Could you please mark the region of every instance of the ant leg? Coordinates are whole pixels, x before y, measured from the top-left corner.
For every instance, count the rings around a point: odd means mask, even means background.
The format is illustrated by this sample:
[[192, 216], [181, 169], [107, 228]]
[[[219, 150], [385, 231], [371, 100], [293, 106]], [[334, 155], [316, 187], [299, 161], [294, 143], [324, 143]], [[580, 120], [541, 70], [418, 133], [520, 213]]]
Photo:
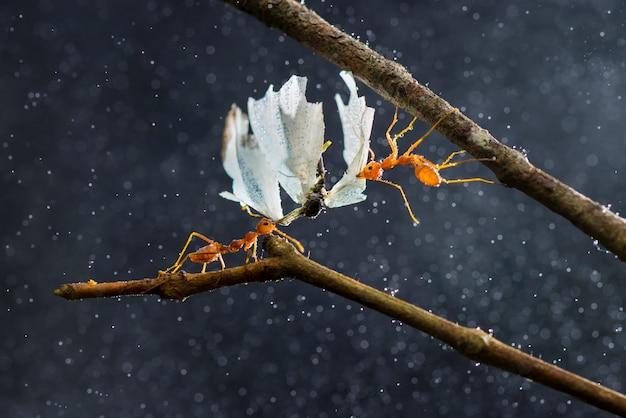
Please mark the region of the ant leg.
[[165, 273], [173, 274], [177, 272], [187, 260], [189, 258], [189, 254], [187, 254], [181, 261], [176, 263], [167, 269], [162, 272]]
[[[398, 153], [398, 149], [396, 140], [398, 135], [391, 137], [391, 131], [398, 121], [397, 114], [398, 116], [398, 106], [396, 106], [393, 119], [386, 132], [386, 138], [388, 142], [391, 149], [391, 155], [397, 158]], [[372, 161], [374, 161], [373, 151], [371, 152], [372, 156]]]
[[261, 215], [253, 213], [249, 207], [250, 206], [244, 205], [242, 205], [241, 209], [246, 211], [249, 216], [254, 217], [262, 217]]
[[398, 120], [397, 118], [398, 110], [398, 106], [396, 106], [393, 118], [391, 123], [388, 128], [386, 132], [386, 137], [389, 138], [391, 137], [390, 133], [393, 127], [394, 127]]
[[174, 273], [179, 270], [187, 259], [188, 255], [183, 258], [184, 255], [191, 241], [195, 237], [199, 238], [210, 244], [214, 242], [205, 236], [197, 232], [192, 232], [189, 236], [183, 248], [179, 254], [179, 256], [175, 263], [164, 271], [166, 273]]
[[404, 155], [408, 155], [428, 137], [435, 129], [438, 125], [450, 115], [458, 111], [458, 110], [459, 109], [455, 108], [453, 110], [443, 116], [421, 137], [404, 153]]
[[[466, 151], [465, 150], [461, 150], [452, 153], [440, 164], [437, 165], [439, 170], [446, 168], [453, 167], [461, 163], [465, 162], [466, 161], [456, 162], [458, 163], [447, 164], [457, 155], [461, 155], [466, 153]], [[471, 160], [466, 160], [469, 161], [473, 161], [473, 159], [469, 159]]]
[[[460, 151], [456, 151], [449, 155], [443, 163], [437, 165], [437, 169], [441, 170], [453, 167], [469, 162], [482, 161], [486, 161], [493, 162], [496, 160], [489, 158], [472, 158], [456, 162], [450, 163], [450, 160], [457, 155], [460, 155], [466, 153], [465, 149]], [[442, 178], [442, 182], [448, 184], [470, 182], [482, 182], [490, 184], [496, 184], [496, 182], [480, 178], [457, 179], [453, 180], [449, 180]]]
[[[413, 129], [414, 124], [417, 120], [417, 116], [414, 116], [413, 118], [406, 128], [401, 131], [392, 138], [397, 147], [397, 145], [396, 140], [402, 137], [409, 131]], [[397, 113], [397, 108], [396, 111]]]
[[[398, 106], [396, 106], [394, 117], [391, 124], [386, 132], [386, 137], [390, 146], [391, 150], [390, 156], [393, 156], [394, 161], [398, 157], [398, 152], [397, 139], [402, 137], [405, 133], [413, 129], [413, 126], [418, 117], [414, 116], [413, 118], [406, 128], [401, 131], [397, 134], [391, 137], [391, 131], [398, 121], [397, 114], [398, 116]], [[374, 157], [370, 160], [374, 161]]]
[[400, 185], [397, 184], [387, 180], [382, 179], [378, 179], [374, 181], [378, 181], [392, 186], [398, 189], [400, 192], [404, 201], [411, 218], [415, 224], [419, 224], [419, 222], [413, 213], [407, 198], [403, 189]]
[[481, 178], [477, 178], [457, 179], [451, 180], [443, 179], [442, 177], [442, 183], [449, 184], [459, 183], [476, 182], [481, 182], [491, 184], [496, 184], [496, 182], [489, 180]]
[[[450, 161], [454, 156], [459, 155], [466, 153], [467, 152], [464, 150], [454, 152], [448, 156], [444, 162], [438, 165], [436, 169], [441, 170], [457, 166], [468, 162], [481, 161], [489, 161], [494, 162], [495, 160], [488, 158], [479, 158], [481, 159], [472, 158], [456, 162], [450, 163]], [[457, 179], [451, 180], [441, 178], [441, 182], [447, 184], [461, 183], [470, 182], [482, 182], [490, 184], [496, 184], [496, 182], [480, 178]]]
[[275, 232], [290, 242], [295, 246], [296, 246], [298, 250], [302, 253], [304, 252], [304, 248], [300, 242], [294, 238], [281, 231], [277, 229], [273, 230]]
[[457, 155], [460, 155], [465, 153], [468, 151], [462, 150], [454, 152], [447, 157], [442, 163], [437, 165], [437, 168], [440, 170], [453, 167], [469, 162], [473, 162], [477, 161], [482, 162], [482, 161], [489, 162], [496, 162], [496, 160], [492, 158], [472, 158], [452, 163], [448, 162]]
[[176, 272], [188, 257], [183, 258], [185, 252], [194, 236], [194, 232], [192, 232], [188, 237], [188, 238], [180, 253], [178, 258], [174, 264], [170, 267], [163, 271], [166, 273], [170, 273], [168, 272], [174, 273]]
[[258, 262], [257, 252], [258, 242], [258, 236], [254, 241], [253, 246], [253, 250], [252, 255], [254, 262]]
[[251, 254], [254, 261], [255, 262], [259, 261], [258, 260], [257, 255], [257, 243], [258, 239], [259, 238], [255, 239], [252, 245], [252, 248], [248, 248], [246, 255], [245, 265], [246, 263], [247, 265], [250, 261]]
[[370, 146], [368, 151], [370, 156], [370, 161], [375, 161], [375, 155], [373, 151]]

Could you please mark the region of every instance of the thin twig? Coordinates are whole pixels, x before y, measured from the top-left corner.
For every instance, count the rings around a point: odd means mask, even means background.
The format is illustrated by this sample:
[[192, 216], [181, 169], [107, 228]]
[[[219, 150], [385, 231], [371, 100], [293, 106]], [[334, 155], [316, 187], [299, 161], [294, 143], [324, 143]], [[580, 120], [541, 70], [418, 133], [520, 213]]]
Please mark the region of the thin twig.
[[252, 282], [262, 282], [280, 280], [285, 277], [291, 277], [338, 294], [402, 322], [407, 325], [424, 332], [442, 341], [473, 361], [499, 368], [532, 380], [577, 398], [591, 405], [619, 415], [626, 416], [626, 396], [527, 354], [500, 341], [482, 330], [464, 327], [449, 321], [409, 303], [373, 288], [325, 267], [305, 257], [283, 239], [269, 235], [263, 242], [269, 258], [259, 262], [215, 272], [196, 274], [181, 272], [173, 274], [160, 274], [157, 278], [125, 282], [65, 284], [55, 291], [56, 295], [69, 299], [75, 299], [136, 294], [154, 294], [164, 298], [183, 300], [192, 295], [223, 287]]
[[[277, 28], [337, 66], [350, 71], [384, 98], [431, 125], [452, 109], [451, 105], [426, 87], [417, 82], [405, 68], [397, 62], [386, 59], [362, 43], [334, 27], [301, 3], [291, 0], [222, 0], [229, 4], [256, 17], [270, 27]], [[490, 133], [462, 114], [456, 113], [447, 118], [438, 129], [448, 139], [477, 158], [496, 158], [497, 162], [485, 164], [503, 184], [516, 188], [567, 219], [582, 231], [596, 240], [621, 260], [626, 262], [626, 221], [612, 212], [606, 207], [588, 198], [531, 164], [523, 154], [497, 141]]]

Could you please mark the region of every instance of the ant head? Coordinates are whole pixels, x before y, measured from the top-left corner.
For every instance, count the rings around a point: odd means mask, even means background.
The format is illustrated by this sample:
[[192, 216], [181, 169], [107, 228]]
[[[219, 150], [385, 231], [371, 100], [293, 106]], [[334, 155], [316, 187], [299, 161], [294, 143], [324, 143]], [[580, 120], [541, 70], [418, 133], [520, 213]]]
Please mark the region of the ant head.
[[383, 174], [383, 170], [380, 163], [374, 161], [370, 161], [363, 169], [361, 172], [357, 174], [357, 178], [362, 179], [372, 180], [376, 180], [381, 178]]
[[266, 218], [264, 218], [257, 224], [256, 229], [257, 233], [261, 235], [265, 235], [270, 233], [274, 231], [276, 229], [276, 225], [275, 222], [270, 219]]

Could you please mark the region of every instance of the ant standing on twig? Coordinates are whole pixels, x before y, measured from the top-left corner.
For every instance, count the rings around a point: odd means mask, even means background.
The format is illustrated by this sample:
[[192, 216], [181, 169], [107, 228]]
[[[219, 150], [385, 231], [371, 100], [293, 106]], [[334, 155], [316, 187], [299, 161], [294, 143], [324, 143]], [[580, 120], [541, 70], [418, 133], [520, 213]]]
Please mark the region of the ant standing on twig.
[[398, 107], [396, 107], [393, 120], [386, 132], [386, 138], [391, 149], [391, 154], [378, 163], [375, 159], [374, 152], [370, 149], [371, 160], [357, 176], [357, 178], [378, 181], [393, 186], [399, 190], [411, 217], [415, 224], [419, 224], [410, 207], [403, 188], [399, 185], [390, 181], [382, 179], [384, 171], [389, 170], [398, 165], [410, 165], [413, 169], [416, 177], [419, 181], [428, 186], [437, 187], [443, 183], [447, 184], [471, 182], [481, 182], [495, 184], [495, 182], [481, 178], [473, 178], [449, 180], [442, 177], [440, 171], [444, 169], [454, 167], [464, 163], [475, 161], [495, 161], [489, 158], [470, 159], [454, 162], [449, 162], [456, 156], [467, 152], [464, 150], [453, 152], [441, 164], [436, 164], [420, 155], [412, 153], [433, 131], [446, 117], [458, 111], [457, 107], [439, 119], [426, 133], [410, 146], [404, 154], [398, 155], [397, 139], [412, 129], [417, 117], [414, 117], [407, 127], [392, 137], [391, 130], [398, 121]]
[[[204, 273], [207, 264], [219, 260], [222, 270], [226, 268], [222, 256], [224, 254], [237, 252], [242, 248], [247, 251], [246, 264], [249, 264], [250, 254], [256, 263], [257, 260], [257, 245], [258, 237], [275, 232], [295, 245], [300, 252], [305, 252], [302, 244], [296, 239], [277, 229], [276, 222], [268, 218], [262, 218], [258, 223], [254, 231], [250, 231], [241, 239], [231, 241], [230, 244], [226, 245], [216, 242], [197, 232], [192, 232], [189, 236], [176, 262], [170, 267], [165, 270], [164, 273], [176, 273], [182, 266], [187, 259], [195, 263], [203, 264], [201, 272]], [[184, 255], [194, 236], [208, 243], [209, 244], [195, 251]], [[253, 214], [246, 206], [245, 208], [250, 216], [259, 217], [259, 215]]]

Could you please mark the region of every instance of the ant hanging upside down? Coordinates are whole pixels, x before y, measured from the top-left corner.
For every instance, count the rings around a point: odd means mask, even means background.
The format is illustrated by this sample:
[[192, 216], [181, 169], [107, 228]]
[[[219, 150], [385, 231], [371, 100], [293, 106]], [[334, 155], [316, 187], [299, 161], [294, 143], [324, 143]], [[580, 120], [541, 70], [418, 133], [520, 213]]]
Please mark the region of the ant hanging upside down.
[[384, 171], [389, 170], [398, 165], [410, 165], [413, 169], [416, 177], [419, 181], [428, 186], [437, 187], [443, 183], [447, 184], [471, 182], [481, 182], [495, 184], [495, 182], [481, 178], [455, 179], [451, 180], [442, 177], [440, 171], [444, 169], [454, 167], [464, 163], [475, 161], [496, 161], [490, 158], [470, 159], [454, 162], [450, 162], [455, 156], [465, 154], [465, 150], [453, 152], [441, 164], [436, 164], [420, 155], [412, 153], [433, 131], [446, 117], [458, 111], [457, 107], [439, 119], [425, 134], [409, 147], [405, 153], [398, 155], [397, 139], [412, 129], [417, 117], [414, 117], [406, 128], [392, 137], [391, 130], [398, 121], [398, 108], [396, 107], [393, 120], [386, 132], [386, 137], [391, 149], [391, 154], [378, 163], [375, 159], [374, 152], [370, 149], [371, 160], [356, 177], [362, 179], [378, 181], [392, 186], [398, 189], [402, 195], [405, 204], [414, 223], [419, 224], [410, 207], [404, 191], [400, 185], [387, 180], [382, 179]]

